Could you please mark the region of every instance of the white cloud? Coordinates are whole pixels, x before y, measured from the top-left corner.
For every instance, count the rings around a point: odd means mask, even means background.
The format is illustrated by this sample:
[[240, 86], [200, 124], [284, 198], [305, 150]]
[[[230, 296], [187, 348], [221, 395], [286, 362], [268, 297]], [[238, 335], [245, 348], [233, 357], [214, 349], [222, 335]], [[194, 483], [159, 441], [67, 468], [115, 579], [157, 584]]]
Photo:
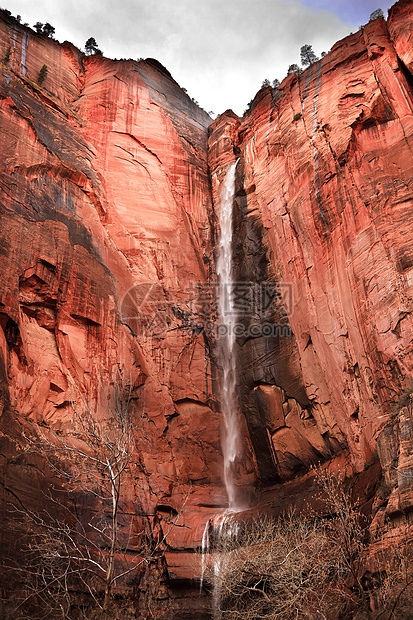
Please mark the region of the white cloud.
[[94, 36], [106, 56], [120, 58], [154, 57], [166, 66], [176, 80], [206, 109], [219, 113], [230, 107], [239, 115], [259, 88], [264, 78], [284, 78], [289, 63], [299, 62], [299, 48], [305, 43], [313, 44], [316, 53], [327, 51], [335, 41], [349, 33], [352, 25], [343, 23], [336, 15], [325, 10], [313, 9], [291, 0], [125, 0], [116, 4], [109, 0], [82, 0], [41, 0], [34, 3], [23, 0], [9, 0], [7, 6], [14, 14], [18, 13], [31, 25], [37, 21], [49, 21], [56, 29], [56, 37], [62, 41], [66, 39], [81, 47], [89, 36]]

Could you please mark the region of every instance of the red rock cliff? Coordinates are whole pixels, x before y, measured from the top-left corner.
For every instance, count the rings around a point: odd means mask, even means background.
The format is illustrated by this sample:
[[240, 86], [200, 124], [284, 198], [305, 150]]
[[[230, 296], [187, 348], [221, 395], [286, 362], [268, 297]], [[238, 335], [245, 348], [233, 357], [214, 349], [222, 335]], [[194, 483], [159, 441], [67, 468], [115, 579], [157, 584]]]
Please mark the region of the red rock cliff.
[[[392, 466], [411, 472], [402, 429], [410, 424], [407, 412], [393, 429], [388, 413], [412, 379], [411, 309], [413, 272], [411, 209], [412, 195], [413, 89], [411, 46], [413, 4], [402, 0], [392, 9], [387, 23], [379, 19], [335, 45], [327, 56], [300, 75], [288, 76], [277, 90], [261, 89], [243, 120], [229, 111], [214, 121], [207, 149], [208, 116], [191, 102], [164, 68], [154, 60], [114, 62], [100, 57], [84, 57], [72, 45], [37, 36], [12, 20], [0, 21], [2, 59], [10, 46], [10, 60], [3, 62], [0, 102], [1, 279], [0, 283], [1, 469], [4, 489], [35, 508], [43, 479], [41, 457], [24, 453], [23, 430], [37, 424], [58, 429], [70, 424], [73, 385], [91, 400], [98, 416], [106, 413], [100, 385], [110, 386], [117, 371], [132, 388], [137, 424], [137, 459], [127, 487], [128, 508], [156, 520], [185, 506], [181, 526], [172, 530], [166, 557], [170, 579], [194, 575], [191, 553], [200, 542], [205, 521], [225, 505], [214, 358], [192, 301], [195, 286], [208, 287], [214, 277], [214, 205], [219, 208], [218, 190], [229, 163], [238, 157], [234, 247], [236, 278], [250, 288], [270, 280], [280, 295], [270, 317], [261, 305], [242, 318], [245, 329], [269, 323], [281, 326], [276, 334], [238, 338], [238, 387], [245, 421], [246, 459], [239, 481], [269, 490], [270, 502], [302, 502], [311, 464], [332, 460], [349, 476], [364, 469], [378, 443], [386, 477], [393, 480]], [[408, 489], [390, 499], [393, 513], [411, 504]], [[36, 79], [44, 63], [49, 71], [41, 87]]]
[[378, 432], [386, 422], [392, 405], [412, 380], [412, 211], [413, 79], [411, 73], [411, 34], [413, 11], [412, 2], [400, 2], [391, 9], [388, 24], [380, 18], [333, 46], [331, 53], [301, 74], [287, 77], [278, 89], [262, 88], [242, 120], [227, 112], [213, 123], [209, 154], [214, 197], [227, 164], [239, 157], [238, 171], [237, 210], [238, 242], [234, 245], [240, 278], [255, 281], [271, 279], [291, 295], [285, 307], [294, 337], [281, 336], [268, 348], [268, 338], [240, 341], [240, 389], [244, 391], [243, 404], [263, 476], [285, 479], [305, 470], [311, 464], [339, 453], [346, 454], [348, 470], [360, 471], [374, 449]]
[[[171, 545], [181, 551], [199, 541], [209, 510], [205, 507], [216, 502], [215, 494], [222, 494], [219, 418], [210, 407], [213, 397], [209, 348], [187, 303], [195, 286], [208, 282], [211, 276], [211, 208], [207, 163], [207, 133], [210, 117], [197, 107], [160, 64], [153, 60], [116, 62], [100, 57], [85, 58], [70, 43], [61, 45], [20, 26], [13, 20], [0, 21], [0, 57], [4, 58], [10, 46], [10, 60], [3, 63], [0, 99], [1, 164], [1, 201], [0, 362], [2, 385], [2, 473], [4, 485], [27, 506], [36, 507], [43, 478], [24, 473], [42, 467], [37, 457], [25, 456], [16, 464], [15, 453], [22, 446], [18, 420], [26, 429], [28, 421], [57, 428], [69, 424], [74, 387], [86, 395], [99, 415], [104, 415], [105, 405], [99, 385], [111, 386], [116, 368], [132, 390], [136, 414], [138, 459], [126, 492], [133, 512], [155, 516], [158, 508], [179, 512], [184, 504], [186, 529], [177, 528]], [[176, 561], [170, 555], [170, 577], [183, 576], [182, 553]], [[47, 64], [47, 78], [40, 87], [37, 82], [41, 65]]]

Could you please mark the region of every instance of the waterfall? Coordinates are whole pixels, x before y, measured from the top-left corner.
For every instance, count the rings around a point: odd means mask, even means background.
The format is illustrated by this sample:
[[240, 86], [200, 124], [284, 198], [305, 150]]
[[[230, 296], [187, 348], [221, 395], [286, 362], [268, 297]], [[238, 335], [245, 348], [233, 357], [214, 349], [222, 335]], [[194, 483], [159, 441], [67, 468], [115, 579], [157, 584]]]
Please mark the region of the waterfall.
[[233, 205], [235, 190], [235, 175], [238, 159], [229, 169], [220, 189], [220, 201], [219, 224], [220, 231], [217, 255], [217, 272], [218, 280], [217, 301], [218, 319], [217, 342], [218, 364], [221, 372], [220, 383], [220, 397], [224, 426], [222, 446], [224, 465], [224, 481], [228, 499], [228, 507], [223, 514], [207, 521], [202, 540], [202, 561], [200, 586], [202, 590], [206, 565], [206, 554], [213, 553], [213, 592], [212, 611], [214, 620], [221, 619], [221, 595], [220, 576], [222, 559], [219, 549], [214, 551], [214, 544], [211, 548], [210, 536], [212, 532], [219, 548], [220, 541], [236, 538], [239, 527], [235, 514], [246, 508], [241, 503], [235, 480], [235, 463], [241, 452], [241, 443], [237, 395], [236, 390], [236, 365], [235, 350], [236, 338], [234, 329], [236, 322], [236, 305], [234, 299], [234, 284], [232, 246], [233, 238]]
[[[213, 620], [221, 620], [222, 616], [221, 609], [222, 590], [221, 579], [221, 571], [223, 566], [227, 560], [225, 557], [225, 550], [228, 550], [233, 542], [237, 540], [241, 527], [235, 511], [231, 512], [227, 509], [224, 513], [218, 516], [212, 521], [208, 519], [206, 524], [202, 541], [202, 569], [200, 585], [200, 592], [202, 592], [205, 574], [205, 570], [208, 565], [209, 571], [208, 581], [212, 584], [212, 616]], [[208, 561], [206, 553], [209, 557]]]
[[219, 219], [220, 231], [217, 260], [218, 292], [218, 359], [222, 374], [220, 385], [220, 392], [221, 406], [224, 423], [224, 435], [222, 444], [224, 463], [224, 481], [228, 497], [228, 511], [236, 512], [242, 509], [238, 502], [234, 474], [235, 461], [240, 452], [240, 435], [236, 389], [235, 335], [234, 330], [236, 315], [233, 292], [234, 286], [232, 253], [233, 227], [233, 204], [235, 189], [235, 173], [238, 159], [230, 168], [222, 184], [220, 194], [220, 212]]
[[200, 591], [202, 592], [205, 571], [206, 565], [206, 558], [205, 554], [209, 552], [210, 545], [209, 534], [210, 523], [210, 519], [208, 519], [205, 525], [202, 540], [202, 545], [201, 568]]

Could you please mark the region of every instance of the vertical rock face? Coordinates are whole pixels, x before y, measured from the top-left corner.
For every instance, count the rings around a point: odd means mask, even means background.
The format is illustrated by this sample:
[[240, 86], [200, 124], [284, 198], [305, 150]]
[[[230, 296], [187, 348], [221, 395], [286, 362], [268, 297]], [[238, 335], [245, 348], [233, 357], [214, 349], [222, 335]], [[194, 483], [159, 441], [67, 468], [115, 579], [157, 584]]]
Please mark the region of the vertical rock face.
[[227, 112], [213, 123], [209, 153], [214, 197], [227, 164], [239, 157], [235, 253], [237, 257], [239, 278], [254, 283], [269, 280], [290, 298], [283, 298], [287, 319], [276, 306], [271, 322], [291, 326], [292, 336], [279, 335], [274, 341], [261, 337], [239, 338], [240, 358], [240, 389], [244, 391], [243, 403], [253, 440], [259, 451], [258, 461], [263, 478], [282, 479], [306, 470], [310, 464], [345, 450], [353, 470], [360, 470], [374, 449], [376, 434], [386, 421], [391, 405], [412, 379], [411, 305], [412, 301], [412, 191], [413, 99], [410, 51], [412, 2], [400, 2], [390, 11], [389, 24], [379, 18], [358, 32], [337, 43], [328, 55], [301, 74], [287, 77], [278, 89], [261, 89], [242, 121]]
[[[136, 425], [137, 459], [125, 492], [133, 512], [155, 516], [159, 508], [177, 515], [185, 503], [185, 526], [175, 531], [172, 547], [182, 550], [197, 544], [210, 511], [206, 507], [223, 501], [218, 415], [210, 408], [213, 398], [209, 344], [200, 331], [190, 301], [194, 291], [210, 282], [212, 249], [210, 220], [212, 211], [208, 183], [207, 158], [207, 128], [211, 118], [194, 104], [162, 66], [154, 60], [114, 62], [100, 57], [85, 58], [70, 44], [61, 45], [8, 20], [0, 22], [0, 57], [4, 59], [10, 46], [9, 60], [3, 63], [0, 91], [1, 195], [0, 367], [2, 384], [2, 474], [5, 486], [27, 506], [37, 507], [39, 488], [25, 472], [43, 468], [38, 456], [25, 455], [16, 463], [15, 453], [24, 448], [20, 429], [30, 429], [34, 423], [61, 430], [71, 424], [73, 399], [82, 394], [98, 416], [106, 416], [106, 395], [113, 387], [114, 377], [131, 391]], [[170, 556], [170, 577], [183, 576], [181, 559]], [[47, 77], [40, 87], [37, 82], [41, 65], [47, 64]]]
[[[156, 60], [114, 62], [101, 57], [84, 57], [75, 47], [35, 35], [12, 19], [0, 19], [2, 71], [0, 91], [0, 210], [1, 223], [0, 338], [1, 473], [6, 496], [11, 491], [25, 506], [36, 508], [44, 479], [42, 455], [26, 453], [23, 435], [38, 425], [60, 431], [71, 426], [72, 402], [82, 395], [99, 418], [107, 415], [106, 395], [120, 382], [132, 394], [137, 454], [126, 485], [125, 501], [132, 514], [147, 515], [161, 538], [172, 515], [182, 511], [180, 525], [170, 531], [166, 556], [169, 579], [194, 576], [193, 550], [200, 543], [205, 522], [225, 506], [214, 350], [201, 306], [210, 302], [214, 277], [215, 209], [219, 209], [219, 188], [229, 165], [239, 158], [234, 205], [234, 268], [239, 297], [237, 352], [239, 398], [244, 416], [245, 450], [237, 481], [257, 488], [266, 487], [270, 496], [299, 498], [311, 465], [332, 459], [350, 476], [370, 460], [378, 437], [379, 454], [389, 483], [397, 484], [391, 471], [398, 467], [400, 494], [391, 495], [395, 513], [409, 506], [411, 406], [389, 423], [390, 408], [413, 378], [411, 307], [413, 279], [412, 208], [413, 87], [411, 42], [413, 18], [412, 3], [402, 0], [391, 9], [388, 23], [378, 19], [335, 45], [327, 56], [300, 75], [288, 76], [278, 89], [262, 88], [242, 120], [229, 110], [213, 122], [207, 139], [210, 117], [197, 107]], [[46, 80], [39, 87], [38, 76], [43, 63], [49, 68]]]

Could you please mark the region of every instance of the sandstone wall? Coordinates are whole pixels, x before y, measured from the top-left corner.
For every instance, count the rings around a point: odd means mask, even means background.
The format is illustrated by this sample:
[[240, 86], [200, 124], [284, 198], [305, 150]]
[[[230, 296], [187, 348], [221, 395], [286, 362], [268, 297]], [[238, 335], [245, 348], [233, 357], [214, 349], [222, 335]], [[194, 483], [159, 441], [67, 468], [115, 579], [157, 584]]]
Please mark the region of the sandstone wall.
[[[213, 122], [209, 156], [215, 202], [227, 165], [239, 156], [234, 253], [238, 256], [238, 278], [256, 283], [265, 278], [293, 292], [285, 308], [294, 337], [281, 337], [271, 343], [268, 338], [239, 339], [240, 363], [240, 388], [243, 392], [243, 406], [258, 453], [262, 477], [277, 479], [294, 476], [316, 462], [346, 452], [349, 470], [360, 471], [372, 455], [378, 430], [386, 423], [391, 406], [412, 380], [412, 156], [413, 137], [411, 51], [412, 3], [401, 1], [391, 9], [388, 26], [382, 18], [367, 25], [363, 29], [335, 44], [328, 55], [299, 75], [288, 76], [278, 89], [263, 88], [242, 120], [229, 111]], [[280, 322], [280, 313], [270, 320]]]
[[[401, 442], [403, 415], [396, 431], [388, 420], [393, 405], [412, 380], [411, 302], [413, 281], [412, 224], [412, 2], [402, 0], [391, 9], [388, 23], [378, 19], [335, 45], [327, 56], [301, 74], [287, 77], [278, 89], [263, 88], [242, 120], [229, 110], [213, 122], [207, 139], [210, 118], [192, 102], [157, 61], [113, 61], [100, 57], [85, 57], [69, 43], [60, 45], [6, 18], [0, 21], [0, 59], [10, 50], [10, 61], [3, 61], [0, 94], [0, 208], [1, 226], [0, 335], [1, 473], [6, 499], [12, 493], [28, 507], [37, 507], [46, 471], [42, 455], [29, 453], [21, 434], [39, 425], [57, 430], [70, 426], [73, 398], [83, 393], [99, 416], [107, 415], [106, 395], [117, 380], [131, 388], [137, 455], [127, 486], [125, 504], [133, 515], [146, 515], [158, 534], [184, 505], [180, 525], [172, 529], [166, 554], [168, 578], [192, 578], [197, 572], [193, 551], [200, 544], [204, 524], [225, 506], [213, 336], [202, 329], [206, 321], [195, 298], [213, 292], [215, 239], [220, 186], [229, 164], [239, 158], [236, 181], [234, 247], [236, 279], [252, 293], [250, 307], [239, 319], [247, 333], [268, 324], [281, 326], [274, 335], [238, 337], [238, 387], [244, 423], [245, 451], [239, 463], [238, 481], [254, 491], [251, 497], [277, 509], [292, 503], [302, 508], [311, 491], [310, 466], [329, 461], [345, 476], [360, 472], [372, 459], [377, 437], [385, 469], [396, 458], [400, 471], [409, 470], [408, 445]], [[271, 282], [277, 295], [270, 310], [254, 296], [262, 282]], [[402, 503], [394, 490], [391, 505], [406, 509], [411, 499], [404, 483]], [[43, 64], [48, 66], [48, 77], [40, 87], [36, 79]]]
[[[30, 509], [39, 506], [46, 468], [41, 456], [28, 452], [21, 433], [41, 425], [58, 430], [70, 426], [73, 399], [85, 398], [99, 417], [107, 415], [106, 397], [117, 382], [131, 390], [136, 426], [136, 459], [123, 496], [133, 514], [147, 514], [150, 522], [180, 512], [185, 504], [180, 528], [176, 528], [170, 549], [191, 549], [202, 536], [203, 525], [210, 515], [209, 506], [226, 501], [222, 489], [222, 460], [219, 436], [220, 419], [213, 409], [213, 374], [211, 370], [210, 344], [198, 328], [190, 301], [196, 287], [207, 285], [212, 273], [211, 202], [208, 183], [207, 144], [208, 115], [197, 107], [157, 61], [113, 61], [100, 57], [85, 57], [69, 43], [61, 45], [6, 18], [0, 20], [0, 59], [11, 49], [9, 62], [3, 62], [0, 91], [0, 192], [1, 242], [0, 318], [1, 424], [2, 433], [1, 468], [3, 488]], [[170, 577], [187, 575], [188, 563], [185, 554], [170, 558]], [[41, 66], [46, 63], [49, 74], [40, 87], [37, 82]]]

